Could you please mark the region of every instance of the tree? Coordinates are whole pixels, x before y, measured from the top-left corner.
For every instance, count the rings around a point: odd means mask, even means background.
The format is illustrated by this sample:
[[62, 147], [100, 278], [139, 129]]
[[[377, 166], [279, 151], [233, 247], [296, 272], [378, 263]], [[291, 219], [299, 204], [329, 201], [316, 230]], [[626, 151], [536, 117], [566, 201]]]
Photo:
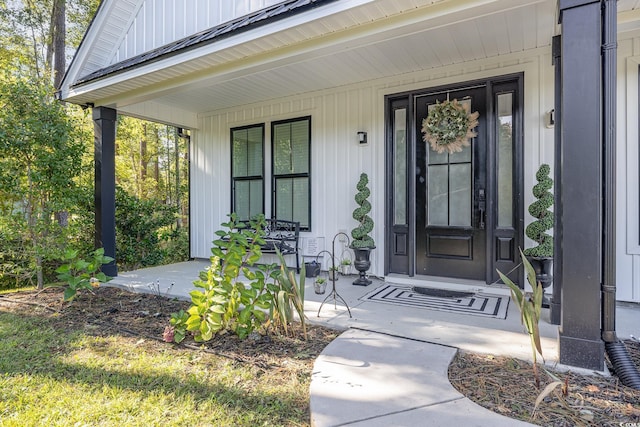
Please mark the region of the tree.
[[45, 260], [56, 258], [56, 250], [61, 248], [59, 242], [64, 240], [64, 231], [53, 219], [54, 213], [72, 208], [76, 186], [74, 180], [81, 172], [81, 161], [84, 149], [82, 142], [75, 136], [73, 124], [62, 105], [53, 98], [49, 85], [40, 81], [13, 78], [0, 80], [0, 202], [3, 212], [9, 213], [15, 229], [22, 231], [21, 236], [29, 257], [33, 261], [38, 287], [42, 288], [44, 283], [43, 268]]

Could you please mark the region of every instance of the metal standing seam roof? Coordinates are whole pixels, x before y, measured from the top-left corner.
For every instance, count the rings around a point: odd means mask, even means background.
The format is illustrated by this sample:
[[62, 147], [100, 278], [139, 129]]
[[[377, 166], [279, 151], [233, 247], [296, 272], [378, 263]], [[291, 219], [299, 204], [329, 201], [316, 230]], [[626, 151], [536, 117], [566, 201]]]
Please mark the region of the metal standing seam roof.
[[246, 31], [298, 14], [313, 8], [337, 1], [338, 0], [285, 0], [285, 1], [224, 23], [152, 50], [98, 70], [78, 79], [71, 87], [76, 87], [94, 81], [107, 76], [112, 75], [146, 64], [166, 58], [170, 56], [213, 43], [224, 38]]

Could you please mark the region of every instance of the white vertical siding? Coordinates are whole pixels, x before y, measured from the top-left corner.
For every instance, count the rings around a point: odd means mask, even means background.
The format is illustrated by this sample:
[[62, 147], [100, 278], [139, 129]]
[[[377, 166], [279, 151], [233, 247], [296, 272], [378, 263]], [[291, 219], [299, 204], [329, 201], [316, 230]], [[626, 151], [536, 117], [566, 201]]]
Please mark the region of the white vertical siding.
[[[356, 206], [354, 199], [355, 187], [361, 172], [367, 172], [370, 179], [372, 214], [375, 224], [373, 235], [378, 248], [373, 252], [371, 273], [381, 277], [384, 273], [385, 146], [384, 135], [384, 96], [390, 94], [513, 73], [524, 72], [525, 78], [524, 98], [525, 106], [525, 204], [532, 202], [531, 188], [538, 165], [542, 162], [553, 164], [553, 130], [544, 128], [543, 121], [544, 113], [553, 107], [553, 69], [551, 65], [549, 49], [541, 49], [532, 54], [502, 57], [391, 78], [248, 106], [230, 111], [216, 112], [200, 117], [198, 135], [193, 144], [192, 169], [192, 256], [208, 258], [215, 231], [230, 209], [230, 153], [229, 130], [233, 127], [265, 122], [266, 174], [266, 213], [270, 213], [270, 125], [272, 121], [308, 115], [312, 116], [312, 231], [303, 234], [302, 238], [324, 238], [324, 244], [329, 247], [332, 237], [339, 231], [349, 231], [356, 225], [350, 214]], [[368, 146], [359, 146], [356, 133], [362, 130], [368, 132]]]
[[640, 202], [639, 198], [640, 186], [638, 117], [640, 112], [638, 108], [640, 87], [638, 83], [640, 62], [640, 35], [637, 31], [635, 34], [625, 34], [626, 38], [618, 42], [617, 117], [617, 139], [616, 228], [616, 268], [617, 300], [640, 302]]
[[110, 63], [116, 63], [196, 33], [202, 31], [277, 3], [282, 0], [145, 0], [134, 19]]

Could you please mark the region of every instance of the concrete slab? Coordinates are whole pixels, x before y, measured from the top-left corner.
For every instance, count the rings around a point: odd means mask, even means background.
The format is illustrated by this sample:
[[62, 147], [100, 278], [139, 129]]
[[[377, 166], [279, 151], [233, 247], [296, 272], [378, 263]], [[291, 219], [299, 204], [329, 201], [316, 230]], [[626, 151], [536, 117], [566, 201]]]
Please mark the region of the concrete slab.
[[315, 362], [310, 390], [311, 398], [311, 425], [317, 427], [350, 425], [359, 426], [440, 426], [444, 425], [499, 426], [529, 425], [494, 413], [471, 402], [452, 387], [447, 378], [448, 367], [456, 352], [454, 348], [367, 331], [351, 329], [332, 342]]

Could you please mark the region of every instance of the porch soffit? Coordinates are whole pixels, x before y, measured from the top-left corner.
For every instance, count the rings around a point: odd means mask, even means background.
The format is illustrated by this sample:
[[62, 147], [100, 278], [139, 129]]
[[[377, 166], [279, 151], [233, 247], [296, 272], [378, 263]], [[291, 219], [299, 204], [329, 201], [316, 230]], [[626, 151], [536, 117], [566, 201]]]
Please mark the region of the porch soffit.
[[434, 2], [427, 0], [378, 0], [348, 2], [355, 5], [347, 10], [325, 10], [326, 14], [310, 20], [293, 19], [255, 35], [254, 30], [148, 64], [143, 63], [115, 75], [110, 75], [69, 88], [63, 94], [63, 98], [81, 104], [109, 105], [117, 108], [150, 101], [195, 113], [219, 109], [421, 70], [429, 69], [548, 46], [556, 30], [556, 0], [442, 0]]

